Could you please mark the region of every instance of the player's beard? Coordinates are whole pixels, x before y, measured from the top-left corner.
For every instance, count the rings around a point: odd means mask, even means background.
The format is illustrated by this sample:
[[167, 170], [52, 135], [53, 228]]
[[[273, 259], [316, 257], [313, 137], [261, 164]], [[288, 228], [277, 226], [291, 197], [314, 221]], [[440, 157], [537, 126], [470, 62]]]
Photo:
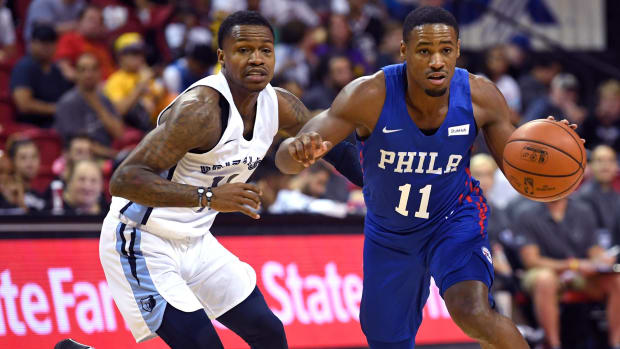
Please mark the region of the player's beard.
[[447, 92], [447, 88], [446, 88], [439, 90], [425, 89], [425, 93], [429, 96], [434, 97], [440, 97], [444, 95]]

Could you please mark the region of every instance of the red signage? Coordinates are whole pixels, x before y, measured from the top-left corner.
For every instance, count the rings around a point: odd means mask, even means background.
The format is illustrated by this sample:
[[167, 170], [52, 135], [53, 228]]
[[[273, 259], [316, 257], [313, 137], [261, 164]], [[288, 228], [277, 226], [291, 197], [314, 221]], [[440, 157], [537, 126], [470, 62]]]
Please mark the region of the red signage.
[[[98, 239], [20, 240], [0, 240], [0, 348], [50, 348], [62, 338], [72, 338], [100, 349], [111, 348], [168, 348], [159, 338], [140, 344], [135, 343], [112, 299], [98, 258]], [[255, 236], [219, 237], [221, 243], [255, 268], [260, 287], [270, 307], [285, 325], [288, 341], [291, 348], [349, 347], [365, 346], [365, 339], [361, 331], [358, 318], [362, 287], [362, 253], [363, 237], [359, 235], [309, 235], [305, 236]], [[445, 343], [470, 341], [452, 322], [434, 284], [424, 312], [424, 321], [417, 337], [417, 343]], [[244, 342], [233, 333], [216, 323], [216, 327], [226, 348], [247, 348]]]

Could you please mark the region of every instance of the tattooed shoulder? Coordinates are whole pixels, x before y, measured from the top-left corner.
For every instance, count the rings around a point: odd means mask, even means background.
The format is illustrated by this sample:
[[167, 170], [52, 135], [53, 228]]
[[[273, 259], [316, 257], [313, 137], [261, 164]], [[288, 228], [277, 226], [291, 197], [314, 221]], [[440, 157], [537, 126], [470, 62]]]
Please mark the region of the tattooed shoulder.
[[221, 111], [219, 105], [220, 93], [209, 87], [199, 86], [189, 91], [188, 91], [175, 102], [169, 109], [165, 126], [174, 130], [175, 136], [187, 140], [201, 148], [214, 146], [219, 140], [219, 136], [221, 133], [221, 124], [219, 114]]
[[279, 119], [280, 129], [283, 130], [292, 135], [296, 134], [301, 128], [312, 116], [311, 112], [307, 108], [295, 95], [283, 88], [276, 87], [275, 89], [278, 97]]

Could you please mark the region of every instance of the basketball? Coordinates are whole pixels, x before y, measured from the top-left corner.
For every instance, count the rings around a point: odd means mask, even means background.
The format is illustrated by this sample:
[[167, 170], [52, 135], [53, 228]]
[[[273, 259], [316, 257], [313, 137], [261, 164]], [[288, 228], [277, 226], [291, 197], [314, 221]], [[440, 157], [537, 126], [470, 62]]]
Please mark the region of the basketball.
[[512, 186], [521, 194], [535, 201], [547, 202], [557, 200], [567, 196], [574, 191], [583, 177], [586, 164], [586, 153], [582, 141], [575, 131], [566, 124], [551, 120], [542, 119], [531, 121], [517, 128], [508, 140], [503, 153], [503, 167], [505, 175]]

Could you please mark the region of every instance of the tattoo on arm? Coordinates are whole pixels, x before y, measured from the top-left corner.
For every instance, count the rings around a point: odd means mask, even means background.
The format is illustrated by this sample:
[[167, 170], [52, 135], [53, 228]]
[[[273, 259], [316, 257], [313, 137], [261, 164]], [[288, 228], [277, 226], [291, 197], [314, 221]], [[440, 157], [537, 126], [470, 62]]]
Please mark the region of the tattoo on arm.
[[218, 143], [221, 132], [221, 125], [219, 116], [220, 110], [218, 105], [219, 94], [210, 88], [206, 87], [197, 87], [184, 95], [175, 102], [173, 106], [166, 111], [168, 115], [166, 121], [147, 135], [119, 167], [111, 179], [110, 188], [112, 195], [122, 197], [146, 206], [155, 207], [197, 207], [196, 186], [175, 183], [159, 175], [176, 165], [179, 160], [191, 149], [210, 149]]
[[285, 132], [289, 136], [295, 136], [301, 129], [306, 122], [312, 118], [313, 116], [305, 105], [294, 95], [290, 92], [284, 89], [276, 87], [275, 89], [278, 96], [280, 130]]

